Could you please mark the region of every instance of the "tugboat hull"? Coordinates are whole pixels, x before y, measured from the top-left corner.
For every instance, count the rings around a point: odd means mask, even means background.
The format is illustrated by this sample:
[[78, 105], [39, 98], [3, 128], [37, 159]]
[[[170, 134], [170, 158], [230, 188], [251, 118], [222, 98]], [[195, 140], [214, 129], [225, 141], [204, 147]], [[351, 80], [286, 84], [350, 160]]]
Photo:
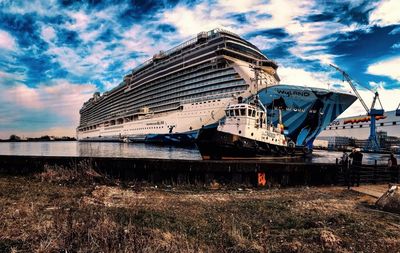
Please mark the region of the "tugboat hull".
[[236, 135], [219, 131], [215, 128], [209, 128], [207, 129], [201, 129], [198, 136], [197, 145], [201, 154], [204, 159], [218, 159], [236, 157], [274, 156], [279, 156], [292, 154], [294, 150], [283, 146], [273, 145]]

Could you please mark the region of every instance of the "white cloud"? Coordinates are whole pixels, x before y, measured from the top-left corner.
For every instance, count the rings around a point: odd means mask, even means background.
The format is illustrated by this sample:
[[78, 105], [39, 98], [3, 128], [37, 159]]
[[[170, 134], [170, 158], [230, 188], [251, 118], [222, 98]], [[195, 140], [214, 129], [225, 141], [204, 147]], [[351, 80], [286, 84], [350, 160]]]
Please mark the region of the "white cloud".
[[[381, 102], [384, 110], [387, 111], [395, 110], [399, 104], [399, 100], [394, 98], [400, 98], [400, 89], [385, 89], [381, 84], [377, 87], [376, 91], [378, 91]], [[345, 117], [357, 115], [366, 115], [366, 111], [362, 105], [360, 101], [356, 100], [353, 105], [348, 108], [345, 112], [340, 115], [340, 117]], [[371, 106], [374, 95], [373, 93], [367, 90], [359, 90], [360, 95], [363, 99], [367, 106]], [[380, 106], [377, 102], [376, 108], [380, 109]]]
[[[21, 112], [22, 107], [26, 113], [26, 111], [30, 112], [44, 111], [61, 116], [65, 119], [62, 124], [54, 129], [63, 129], [63, 130], [54, 135], [71, 135], [75, 128], [79, 122], [79, 111], [83, 103], [92, 96], [96, 89], [95, 85], [89, 84], [75, 84], [63, 79], [58, 79], [45, 84], [41, 84], [36, 87], [29, 87], [26, 85], [22, 84], [12, 87], [7, 87], [0, 84], [0, 88], [4, 91], [0, 95], [0, 101], [2, 101], [2, 110], [0, 110], [0, 122], [5, 119], [9, 121], [13, 119], [13, 115], [18, 115], [19, 118], [24, 116]], [[57, 132], [46, 128], [45, 124], [41, 133], [50, 134]], [[47, 121], [49, 120], [40, 118], [39, 120]]]
[[179, 34], [182, 38], [186, 38], [195, 36], [198, 32], [205, 31], [220, 27], [223, 28], [227, 28], [234, 24], [231, 20], [224, 18], [224, 11], [216, 6], [211, 6], [206, 3], [202, 3], [197, 5], [190, 9], [186, 6], [182, 5], [179, 5], [173, 9], [165, 11], [162, 16], [161, 22], [164, 23], [171, 24], [176, 27]]
[[400, 56], [392, 58], [381, 61], [380, 61], [371, 65], [367, 67], [367, 73], [375, 75], [381, 75], [389, 77], [395, 80], [400, 81], [400, 73], [399, 69], [400, 63]]
[[272, 49], [277, 45], [283, 41], [281, 41], [275, 38], [270, 38], [260, 35], [258, 35], [250, 39], [250, 42], [256, 46], [261, 50], [265, 50]]
[[84, 102], [91, 97], [96, 90], [95, 85], [91, 84], [74, 84], [69, 82], [69, 81], [62, 79], [52, 81], [51, 85], [45, 84], [39, 85], [36, 89], [45, 108], [47, 108], [51, 111], [56, 112], [60, 115], [67, 117], [72, 123], [78, 124], [79, 116], [79, 110]]
[[[9, 73], [1, 71], [0, 72], [0, 79], [1, 77], [2, 81], [7, 80], [14, 81], [18, 81], [20, 82], [25, 81], [26, 77], [25, 74], [15, 73]], [[0, 86], [2, 83], [4, 82], [0, 82]]]
[[78, 55], [76, 51], [74, 49], [67, 47], [62, 47], [52, 46], [48, 49], [47, 53], [54, 56], [56, 61], [65, 69], [70, 72], [76, 75], [79, 75], [88, 74], [90, 66], [86, 65], [85, 64], [82, 60], [82, 57]]
[[328, 72], [324, 73], [325, 72], [309, 72], [305, 70], [300, 68], [284, 67], [280, 67], [278, 70], [278, 75], [280, 76], [281, 82], [279, 83], [300, 86], [314, 87], [328, 89], [326, 88], [331, 88], [332, 84], [335, 83], [335, 80], [331, 79]]
[[16, 50], [16, 44], [15, 40], [8, 32], [1, 30], [0, 31], [0, 48], [2, 48], [8, 50]]
[[[160, 16], [160, 23], [165, 23], [170, 24], [176, 27], [181, 37], [184, 38], [192, 37], [201, 31], [207, 31], [216, 28], [225, 28], [239, 34], [247, 33], [262, 29], [277, 28], [283, 28], [297, 22], [296, 17], [307, 14], [313, 1], [303, 1], [273, 0], [268, 2], [256, 0], [246, 0], [235, 1], [221, 0], [210, 4], [202, 3], [198, 4], [191, 8], [184, 5], [179, 5], [171, 10], [165, 10]], [[245, 16], [249, 23], [243, 24], [239, 23], [230, 16], [235, 13], [247, 14]]]
[[370, 15], [370, 20], [372, 24], [377, 24], [380, 26], [386, 26], [395, 24], [396, 25], [400, 23], [400, 14], [399, 16], [400, 8], [400, 1], [396, 0], [383, 0], [377, 4], [377, 7], [372, 12]]
[[42, 27], [41, 34], [42, 38], [46, 41], [49, 42], [55, 38], [56, 36], [55, 30], [52, 27], [48, 26], [46, 27]]
[[393, 44], [392, 47], [394, 49], [399, 49], [400, 47], [400, 41], [399, 43]]
[[68, 24], [67, 27], [68, 29], [78, 31], [82, 31], [86, 29], [89, 23], [90, 19], [90, 18], [87, 14], [82, 11], [78, 11], [80, 12], [70, 12], [68, 13], [69, 15], [74, 21]]
[[41, 102], [40, 97], [36, 89], [32, 88], [29, 87], [23, 84], [21, 84], [11, 87], [1, 87], [3, 91], [1, 94], [1, 100], [9, 103], [13, 103], [19, 106], [27, 108], [35, 109], [39, 109], [43, 107], [42, 100]]
[[59, 14], [58, 4], [58, 0], [50, 0], [42, 1], [38, 0], [24, 1], [2, 1], [0, 0], [0, 3], [3, 3], [2, 7], [4, 10], [6, 12], [23, 15], [29, 13], [36, 13], [41, 16], [54, 16]]
[[229, 0], [219, 0], [218, 3], [218, 7], [223, 10], [226, 11], [240, 13], [242, 13], [255, 10], [254, 9], [254, 6], [256, 6], [262, 2], [263, 1], [257, 0], [237, 0], [233, 1]]
[[395, 27], [390, 33], [389, 31], [389, 35], [394, 35], [400, 33], [400, 27]]

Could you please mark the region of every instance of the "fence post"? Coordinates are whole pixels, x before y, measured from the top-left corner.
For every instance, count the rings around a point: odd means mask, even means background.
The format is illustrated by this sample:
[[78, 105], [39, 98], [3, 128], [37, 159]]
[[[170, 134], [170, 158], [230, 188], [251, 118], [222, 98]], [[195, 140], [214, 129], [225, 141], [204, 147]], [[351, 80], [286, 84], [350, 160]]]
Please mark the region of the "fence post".
[[373, 176], [373, 183], [376, 184], [378, 179], [377, 176], [377, 160], [374, 160]]

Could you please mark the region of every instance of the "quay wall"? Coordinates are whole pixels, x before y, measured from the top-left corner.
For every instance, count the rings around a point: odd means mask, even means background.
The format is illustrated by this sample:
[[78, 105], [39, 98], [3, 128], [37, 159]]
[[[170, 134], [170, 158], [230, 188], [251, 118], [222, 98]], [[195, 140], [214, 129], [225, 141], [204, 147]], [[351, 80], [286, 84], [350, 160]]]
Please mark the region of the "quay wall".
[[[258, 182], [260, 173], [264, 175], [268, 186], [296, 186], [307, 185], [311, 186], [322, 185], [339, 185], [344, 183], [343, 172], [343, 167], [337, 164], [289, 162], [254, 160], [185, 160], [163, 159], [131, 158], [99, 157], [21, 156], [14, 156], [0, 155], [0, 174], [13, 175], [30, 175], [44, 171], [45, 166], [52, 166], [56, 167], [73, 168], [78, 164], [83, 162], [95, 170], [111, 178], [117, 178], [121, 180], [141, 180], [153, 183], [183, 184], [209, 183], [215, 180], [220, 183], [234, 183], [254, 185], [258, 185]], [[363, 166], [363, 170], [372, 172], [367, 176], [372, 179], [378, 179], [376, 172], [383, 171], [386, 169], [382, 166]]]

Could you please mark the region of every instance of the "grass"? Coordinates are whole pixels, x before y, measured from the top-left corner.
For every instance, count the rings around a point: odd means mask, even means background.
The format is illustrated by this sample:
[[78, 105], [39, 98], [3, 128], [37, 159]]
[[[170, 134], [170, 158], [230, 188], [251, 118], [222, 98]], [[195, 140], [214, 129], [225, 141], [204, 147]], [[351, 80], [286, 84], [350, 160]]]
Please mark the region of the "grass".
[[83, 169], [84, 165], [71, 172], [66, 172], [61, 168], [48, 168], [42, 173], [33, 177], [16, 177], [0, 176], [0, 252], [317, 252], [352, 252], [356, 251], [373, 252], [394, 252], [400, 248], [400, 217], [379, 212], [371, 208], [375, 199], [336, 187], [322, 188], [300, 188], [261, 190], [254, 189], [242, 190], [211, 190], [197, 187], [196, 189], [165, 187], [158, 188], [126, 184], [122, 187]]

